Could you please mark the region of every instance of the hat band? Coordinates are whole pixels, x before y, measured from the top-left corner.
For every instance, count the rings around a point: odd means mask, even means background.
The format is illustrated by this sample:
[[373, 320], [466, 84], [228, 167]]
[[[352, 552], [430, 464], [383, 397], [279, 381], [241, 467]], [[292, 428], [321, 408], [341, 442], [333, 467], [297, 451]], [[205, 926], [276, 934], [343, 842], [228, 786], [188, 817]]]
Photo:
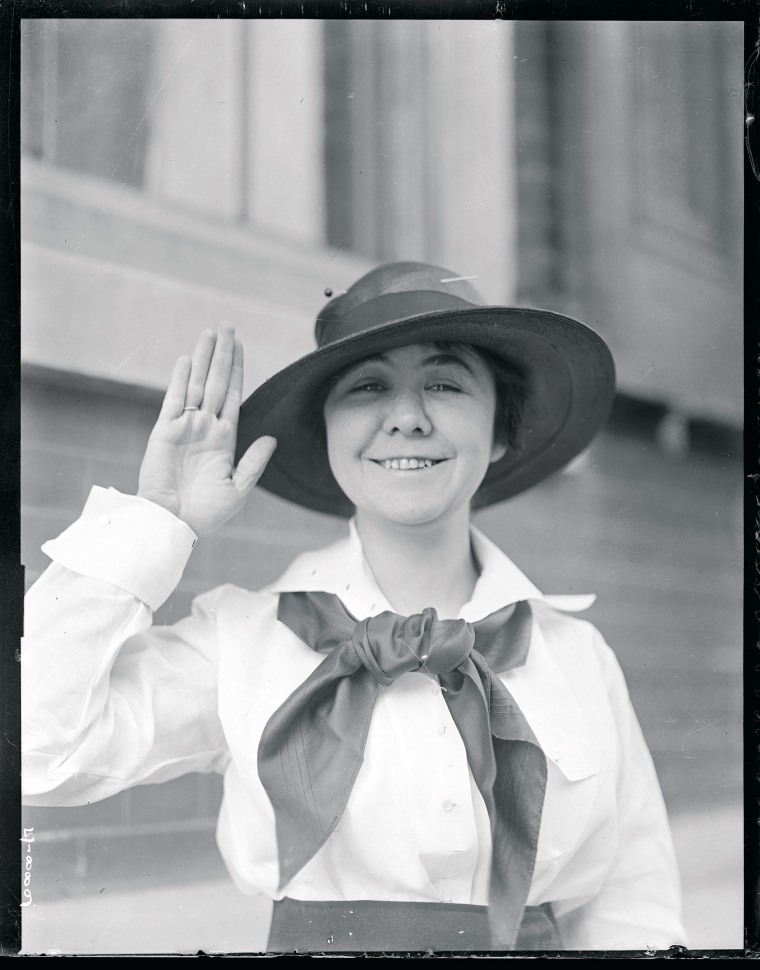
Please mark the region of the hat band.
[[316, 338], [318, 347], [394, 322], [432, 312], [446, 310], [471, 309], [475, 304], [447, 293], [430, 290], [386, 294], [367, 301], [351, 309], [337, 319], [317, 318]]

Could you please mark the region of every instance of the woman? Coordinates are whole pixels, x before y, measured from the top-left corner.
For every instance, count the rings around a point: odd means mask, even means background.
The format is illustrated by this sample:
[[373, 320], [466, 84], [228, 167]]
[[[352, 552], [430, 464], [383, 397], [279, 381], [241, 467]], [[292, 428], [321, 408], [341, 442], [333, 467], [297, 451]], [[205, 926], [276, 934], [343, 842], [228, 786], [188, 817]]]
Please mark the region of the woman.
[[[168, 780], [190, 771], [223, 771], [225, 786], [216, 839], [232, 876], [242, 891], [274, 898], [270, 951], [661, 949], [684, 943], [675, 860], [659, 785], [617, 662], [596, 628], [571, 614], [589, 605], [589, 597], [546, 597], [470, 521], [470, 509], [506, 499], [558, 470], [587, 445], [608, 413], [615, 383], [612, 361], [604, 341], [577, 321], [544, 311], [482, 306], [471, 284], [447, 270], [415, 262], [376, 268], [327, 305], [316, 321], [317, 349], [268, 381], [241, 406], [243, 351], [229, 326], [203, 334], [191, 359], [179, 359], [144, 457], [137, 497], [95, 487], [80, 520], [43, 548], [54, 561], [28, 595], [24, 665], [24, 788], [30, 805], [75, 805], [107, 797], [131, 785]], [[152, 628], [152, 614], [174, 589], [197, 537], [211, 533], [238, 511], [256, 482], [285, 499], [350, 519], [348, 536], [326, 549], [300, 556], [277, 581], [257, 593], [226, 585], [196, 598], [191, 616], [170, 627]]]

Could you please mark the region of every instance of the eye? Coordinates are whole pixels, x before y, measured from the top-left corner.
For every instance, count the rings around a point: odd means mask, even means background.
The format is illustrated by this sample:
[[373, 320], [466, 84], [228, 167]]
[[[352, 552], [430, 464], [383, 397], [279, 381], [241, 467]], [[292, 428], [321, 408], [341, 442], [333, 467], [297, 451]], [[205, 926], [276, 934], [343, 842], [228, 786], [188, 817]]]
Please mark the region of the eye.
[[370, 379], [366, 379], [359, 382], [351, 387], [350, 393], [362, 393], [377, 392], [384, 389], [384, 385], [379, 381]]
[[439, 381], [428, 385], [428, 389], [441, 392], [461, 393], [461, 388], [455, 385], [445, 381]]

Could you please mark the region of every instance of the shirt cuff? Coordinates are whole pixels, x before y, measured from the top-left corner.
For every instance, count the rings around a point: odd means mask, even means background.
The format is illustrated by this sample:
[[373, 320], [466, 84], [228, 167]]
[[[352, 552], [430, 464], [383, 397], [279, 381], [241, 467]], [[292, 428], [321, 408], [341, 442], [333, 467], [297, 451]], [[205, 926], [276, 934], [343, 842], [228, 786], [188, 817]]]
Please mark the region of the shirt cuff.
[[93, 486], [81, 516], [58, 537], [43, 544], [42, 551], [57, 563], [80, 574], [107, 582], [132, 594], [155, 611], [162, 605], [179, 583], [197, 537], [190, 527], [171, 513], [153, 502], [136, 496], [122, 494], [115, 489]]

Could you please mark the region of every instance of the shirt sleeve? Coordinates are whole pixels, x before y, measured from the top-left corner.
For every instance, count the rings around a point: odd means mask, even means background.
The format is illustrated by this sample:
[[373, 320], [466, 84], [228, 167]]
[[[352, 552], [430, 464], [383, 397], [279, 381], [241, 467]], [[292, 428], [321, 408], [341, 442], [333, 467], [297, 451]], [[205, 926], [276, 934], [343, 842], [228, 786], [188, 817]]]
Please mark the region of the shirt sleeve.
[[672, 946], [689, 946], [682, 921], [680, 878], [666, 810], [654, 764], [632, 705], [623, 673], [613, 652], [600, 636], [609, 698], [618, 735], [619, 756], [616, 797], [616, 837], [613, 863], [598, 894], [584, 905], [565, 914], [558, 920], [564, 945], [571, 950], [666, 950]]
[[42, 548], [54, 561], [26, 595], [21, 660], [22, 718], [22, 792], [26, 805], [73, 806], [105, 798], [133, 785], [166, 781], [188, 772], [222, 770], [228, 754], [217, 710], [217, 680], [215, 607], [220, 591], [208, 592], [194, 601], [190, 616], [169, 627], [152, 627], [153, 611], [161, 605], [178, 582], [196, 538], [187, 525], [154, 503], [110, 489], [94, 488], [79, 520]]

